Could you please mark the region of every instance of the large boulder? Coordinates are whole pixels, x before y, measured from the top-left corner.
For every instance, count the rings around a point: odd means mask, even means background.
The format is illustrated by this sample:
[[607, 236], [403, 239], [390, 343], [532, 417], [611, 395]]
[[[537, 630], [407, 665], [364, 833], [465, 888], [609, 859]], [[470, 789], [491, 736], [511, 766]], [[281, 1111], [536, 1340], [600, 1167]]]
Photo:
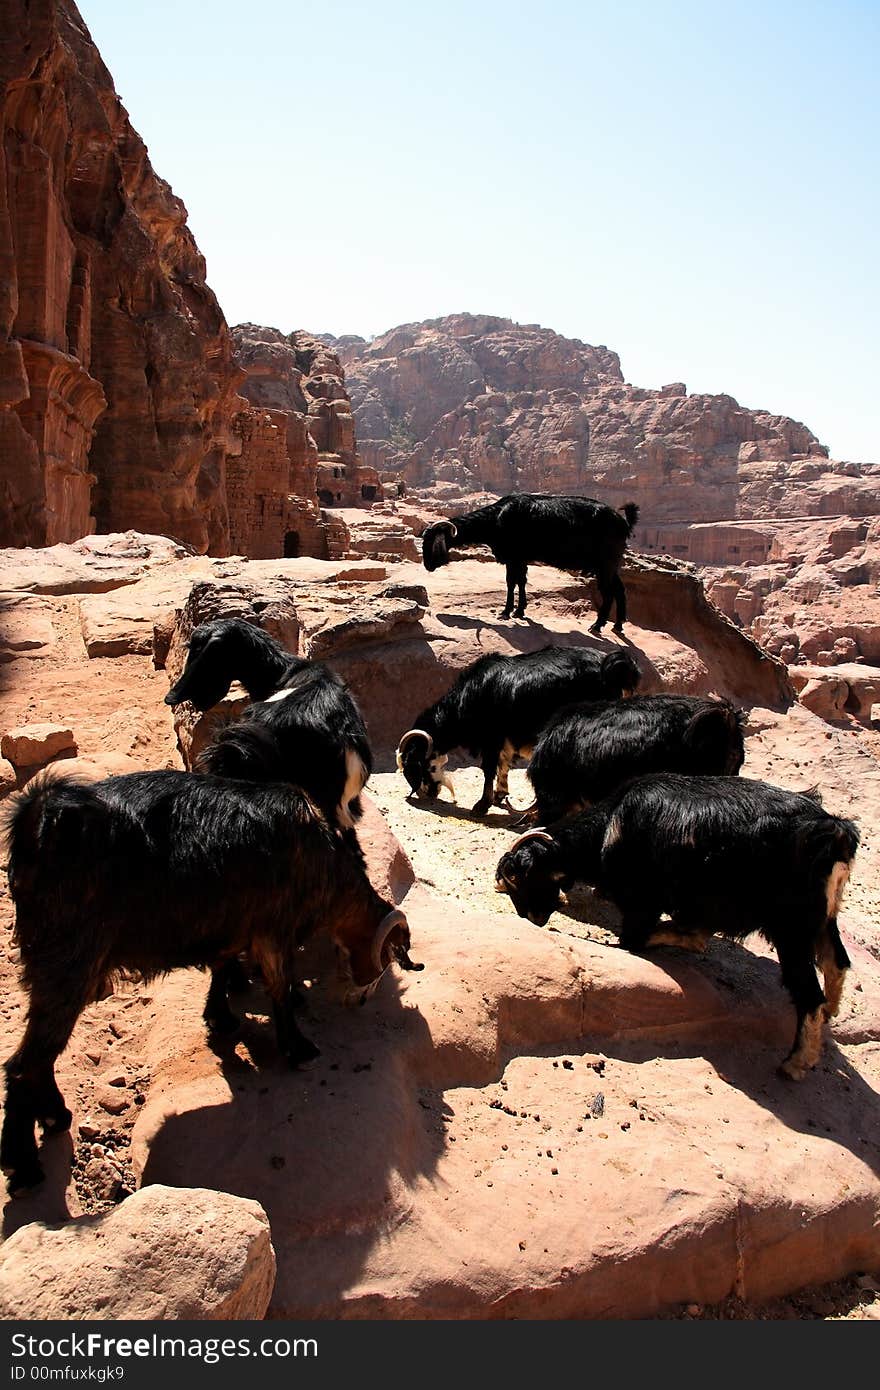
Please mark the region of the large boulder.
[[20, 1228], [0, 1247], [0, 1317], [5, 1319], [110, 1320], [130, 1319], [189, 1320], [261, 1319], [266, 1313], [275, 1278], [275, 1258], [266, 1214], [257, 1202], [215, 1191], [172, 1188], [154, 1185], [137, 1192], [104, 1216], [81, 1216], [60, 1226], [33, 1222]]

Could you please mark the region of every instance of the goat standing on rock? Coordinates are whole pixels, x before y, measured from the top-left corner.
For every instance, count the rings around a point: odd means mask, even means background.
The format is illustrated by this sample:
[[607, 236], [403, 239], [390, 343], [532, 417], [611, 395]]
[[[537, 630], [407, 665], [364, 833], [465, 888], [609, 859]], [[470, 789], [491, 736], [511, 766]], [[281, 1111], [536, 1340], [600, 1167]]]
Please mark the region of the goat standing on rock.
[[238, 1025], [227, 1004], [223, 964], [243, 952], [261, 967], [272, 1002], [279, 1048], [293, 1066], [316, 1056], [319, 1050], [300, 1032], [294, 1014], [299, 946], [320, 931], [328, 934], [336, 946], [349, 998], [365, 998], [394, 959], [405, 969], [422, 969], [409, 959], [409, 930], [404, 913], [375, 893], [360, 863], [340, 843], [306, 795], [286, 783], [248, 783], [173, 771], [127, 774], [86, 786], [69, 777], [36, 777], [16, 800], [9, 827], [9, 885], [16, 908], [15, 939], [19, 946], [29, 1006], [24, 1040], [6, 1065], [7, 1089], [0, 1158], [11, 1192], [36, 1185], [42, 1178], [34, 1134], [35, 1121], [47, 1132], [66, 1131], [72, 1119], [55, 1080], [54, 1066], [85, 1006], [104, 995], [118, 972], [137, 972], [146, 980], [177, 968], [210, 966], [214, 972], [203, 1015], [215, 1031], [230, 1031]]
[[[578, 880], [592, 886], [622, 912], [621, 945], [635, 952], [666, 943], [701, 951], [714, 931], [735, 939], [759, 931], [777, 952], [783, 981], [795, 1006], [797, 1021], [794, 1044], [781, 1069], [786, 1076], [799, 1081], [821, 1056], [823, 1023], [837, 1014], [849, 959], [838, 932], [837, 914], [860, 838], [854, 823], [823, 811], [815, 792], [796, 794], [762, 782], [735, 777], [702, 778], [660, 774], [635, 779], [589, 810], [544, 829], [529, 830], [501, 857], [496, 870], [496, 888], [509, 894], [519, 915], [542, 927], [559, 905], [559, 895]], [[824, 994], [818, 983], [815, 964], [824, 972]], [[664, 911], [673, 919], [667, 927], [659, 922]]]
[[454, 786], [444, 769], [450, 750], [462, 746], [481, 760], [484, 777], [483, 795], [473, 808], [474, 815], [484, 815], [491, 805], [508, 806], [508, 772], [516, 755], [528, 757], [545, 723], [560, 706], [579, 698], [620, 697], [637, 686], [642, 674], [629, 652], [549, 646], [541, 650], [512, 656], [492, 654], [480, 658], [461, 673], [448, 693], [419, 715], [413, 728], [402, 736], [397, 752], [397, 763], [413, 793], [435, 799], [444, 785], [455, 799]]
[[[526, 583], [528, 563], [543, 563], [559, 569], [595, 574], [602, 601], [591, 632], [598, 635], [610, 616], [612, 601], [616, 606], [615, 633], [622, 634], [626, 613], [626, 593], [618, 572], [626, 546], [637, 520], [639, 508], [630, 502], [619, 511], [592, 498], [514, 493], [478, 510], [430, 525], [423, 533], [423, 563], [430, 573], [449, 562], [449, 549], [477, 545], [488, 545], [496, 559], [506, 566], [507, 597], [501, 618], [524, 617], [526, 606]], [[520, 594], [514, 610], [514, 589]]]

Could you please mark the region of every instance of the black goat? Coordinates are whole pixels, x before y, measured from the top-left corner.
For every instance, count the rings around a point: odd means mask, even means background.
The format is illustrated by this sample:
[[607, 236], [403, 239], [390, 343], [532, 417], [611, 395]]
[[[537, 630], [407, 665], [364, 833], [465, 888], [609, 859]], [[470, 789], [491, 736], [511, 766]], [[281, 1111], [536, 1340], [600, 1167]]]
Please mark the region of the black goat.
[[397, 762], [413, 792], [436, 799], [443, 784], [455, 795], [451, 779], [443, 769], [451, 749], [462, 746], [481, 760], [484, 777], [484, 792], [472, 812], [482, 816], [491, 805], [508, 805], [508, 772], [516, 755], [529, 756], [543, 726], [557, 709], [575, 698], [618, 697], [637, 686], [642, 674], [631, 654], [620, 650], [604, 653], [596, 649], [549, 646], [538, 651], [510, 656], [491, 654], [480, 658], [461, 673], [448, 693], [418, 716], [414, 727], [404, 734], [397, 751]]
[[527, 771], [536, 795], [533, 819], [545, 825], [605, 797], [633, 777], [661, 771], [689, 775], [735, 775], [744, 764], [743, 713], [726, 700], [678, 695], [657, 694], [634, 697], [626, 701], [612, 700], [571, 705], [554, 714], [541, 732]]
[[372, 770], [372, 758], [363, 718], [344, 681], [325, 665], [287, 653], [268, 633], [240, 619], [221, 619], [200, 625], [192, 632], [184, 671], [164, 701], [174, 707], [186, 699], [204, 712], [223, 698], [235, 678], [243, 684], [254, 702], [241, 717], [221, 730], [199, 760], [199, 769], [219, 775], [257, 780], [289, 780], [300, 786], [359, 855], [353, 826], [362, 813], [359, 795]]
[[[423, 563], [430, 573], [449, 562], [449, 549], [484, 544], [506, 568], [507, 596], [501, 618], [525, 616], [527, 567], [531, 562], [596, 575], [601, 598], [598, 616], [590, 631], [598, 634], [609, 618], [613, 601], [617, 608], [613, 631], [621, 634], [626, 617], [626, 593], [618, 572], [626, 545], [638, 518], [639, 507], [630, 502], [619, 511], [592, 498], [531, 494], [505, 495], [492, 504], [428, 527], [423, 533]], [[519, 590], [519, 601], [514, 611], [514, 588]]]
[[85, 1006], [108, 992], [108, 983], [117, 972], [139, 972], [146, 980], [176, 968], [206, 966], [216, 970], [204, 1010], [209, 1025], [226, 1032], [237, 1024], [226, 1003], [221, 964], [243, 952], [260, 965], [272, 1001], [279, 1049], [294, 1064], [318, 1055], [315, 1046], [300, 1033], [293, 1011], [298, 946], [321, 931], [334, 941], [350, 994], [363, 998], [394, 959], [409, 970], [409, 930], [405, 915], [374, 892], [359, 862], [343, 848], [306, 796], [291, 785], [240, 782], [173, 771], [128, 774], [85, 786], [70, 778], [35, 778], [17, 799], [9, 824], [9, 883], [16, 910], [15, 940], [19, 945], [29, 1008], [24, 1040], [6, 1065], [7, 1089], [0, 1158], [11, 1191], [32, 1186], [42, 1178], [34, 1136], [35, 1121], [53, 1133], [68, 1128], [71, 1117], [54, 1077], [54, 1066]]
[[[502, 856], [497, 867], [496, 888], [510, 895], [518, 914], [543, 927], [558, 905], [560, 892], [579, 880], [591, 885], [622, 912], [621, 944], [634, 952], [665, 943], [702, 950], [713, 931], [737, 939], [758, 930], [774, 947], [798, 1017], [794, 1042], [781, 1071], [798, 1081], [816, 1064], [821, 1052], [823, 1023], [838, 1012], [845, 973], [850, 963], [838, 932], [837, 913], [860, 837], [854, 823], [823, 811], [815, 792], [797, 794], [760, 782], [737, 777], [707, 778], [660, 774], [636, 779], [589, 810], [523, 836]], [[823, 971], [824, 991], [819, 987], [814, 962]], [[664, 911], [673, 919], [667, 928], [659, 923]]]

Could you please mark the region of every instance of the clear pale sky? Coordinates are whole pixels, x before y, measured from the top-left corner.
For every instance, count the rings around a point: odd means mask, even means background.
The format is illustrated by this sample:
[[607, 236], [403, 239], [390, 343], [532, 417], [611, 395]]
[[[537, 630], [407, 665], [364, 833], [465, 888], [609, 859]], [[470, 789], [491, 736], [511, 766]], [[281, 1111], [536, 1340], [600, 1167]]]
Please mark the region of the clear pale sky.
[[618, 350], [626, 379], [647, 387], [684, 379], [690, 390], [728, 392], [741, 403], [801, 418], [840, 459], [880, 460], [877, 360], [880, 221], [880, 5], [874, 0], [661, 3], [657, 0], [543, 0], [435, 0], [314, 3], [171, 0], [81, 0], [81, 10], [156, 169], [183, 199], [227, 320], [368, 336], [405, 322], [466, 310], [503, 315]]

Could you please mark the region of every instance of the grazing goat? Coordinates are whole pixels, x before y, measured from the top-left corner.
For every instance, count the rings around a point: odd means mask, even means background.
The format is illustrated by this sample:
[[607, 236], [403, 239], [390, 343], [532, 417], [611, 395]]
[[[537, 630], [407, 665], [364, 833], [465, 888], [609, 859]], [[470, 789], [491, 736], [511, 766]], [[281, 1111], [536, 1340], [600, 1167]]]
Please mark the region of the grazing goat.
[[208, 1025], [225, 1032], [238, 1025], [217, 982], [222, 964], [243, 952], [260, 965], [272, 1002], [279, 1049], [293, 1065], [317, 1056], [317, 1049], [299, 1030], [293, 1012], [298, 946], [321, 931], [335, 942], [349, 997], [365, 997], [394, 958], [405, 969], [421, 969], [409, 959], [409, 930], [405, 915], [374, 892], [360, 864], [340, 844], [307, 797], [291, 785], [240, 782], [173, 771], [127, 774], [85, 786], [68, 777], [34, 779], [17, 799], [9, 825], [9, 883], [16, 910], [15, 940], [19, 946], [29, 1006], [24, 1040], [6, 1065], [7, 1089], [0, 1158], [11, 1191], [35, 1185], [42, 1177], [34, 1135], [35, 1121], [51, 1132], [66, 1130], [72, 1119], [55, 1080], [54, 1066], [85, 1006], [108, 993], [109, 983], [118, 972], [139, 972], [146, 980], [180, 967], [210, 967], [215, 970], [204, 1013]]
[[221, 730], [199, 761], [199, 769], [219, 775], [260, 780], [289, 780], [301, 787], [356, 853], [360, 852], [353, 826], [362, 813], [359, 795], [372, 770], [372, 759], [364, 721], [344, 681], [322, 663], [295, 657], [262, 630], [240, 619], [222, 619], [199, 625], [192, 633], [184, 672], [164, 700], [173, 707], [187, 699], [203, 712], [223, 698], [236, 678], [244, 685], [254, 702], [241, 717]]
[[558, 711], [546, 724], [536, 744], [527, 772], [536, 795], [532, 816], [542, 826], [604, 798], [630, 778], [660, 771], [690, 775], [735, 775], [744, 762], [743, 715], [729, 701], [678, 695], [639, 695], [623, 702], [615, 700], [575, 704]]
[[491, 805], [508, 805], [508, 772], [516, 755], [528, 757], [543, 726], [557, 709], [575, 698], [619, 697], [636, 687], [642, 674], [629, 652], [548, 646], [538, 651], [511, 656], [492, 654], [480, 658], [463, 671], [447, 694], [418, 716], [414, 727], [402, 736], [397, 752], [398, 763], [413, 793], [436, 799], [443, 784], [455, 795], [451, 777], [443, 770], [450, 750], [462, 746], [481, 759], [484, 779], [483, 793], [472, 812], [483, 816]]
[[[853, 822], [824, 812], [815, 792], [796, 794], [761, 782], [735, 777], [708, 778], [658, 774], [634, 780], [589, 810], [565, 819], [550, 828], [528, 831], [500, 858], [495, 887], [510, 895], [518, 914], [543, 927], [559, 902], [559, 894], [578, 880], [591, 885], [622, 912], [621, 945], [634, 952], [664, 943], [702, 950], [713, 931], [735, 939], [759, 931], [777, 952], [783, 981], [798, 1016], [794, 1043], [780, 1070], [799, 1081], [821, 1056], [823, 1022], [837, 1014], [849, 959], [839, 936], [837, 913], [860, 837]], [[814, 961], [824, 973], [824, 993], [819, 986]], [[673, 919], [667, 927], [659, 922], [664, 911]]]
[[[629, 502], [619, 511], [592, 498], [514, 493], [472, 512], [436, 523], [423, 531], [423, 563], [430, 573], [449, 562], [449, 549], [484, 544], [506, 568], [507, 596], [501, 618], [525, 617], [527, 564], [542, 563], [561, 569], [595, 574], [601, 598], [598, 616], [590, 631], [598, 635], [610, 616], [612, 601], [617, 607], [613, 630], [621, 635], [626, 617], [626, 593], [618, 572], [627, 543], [638, 518], [638, 506]], [[514, 589], [519, 591], [519, 601], [514, 611]]]

